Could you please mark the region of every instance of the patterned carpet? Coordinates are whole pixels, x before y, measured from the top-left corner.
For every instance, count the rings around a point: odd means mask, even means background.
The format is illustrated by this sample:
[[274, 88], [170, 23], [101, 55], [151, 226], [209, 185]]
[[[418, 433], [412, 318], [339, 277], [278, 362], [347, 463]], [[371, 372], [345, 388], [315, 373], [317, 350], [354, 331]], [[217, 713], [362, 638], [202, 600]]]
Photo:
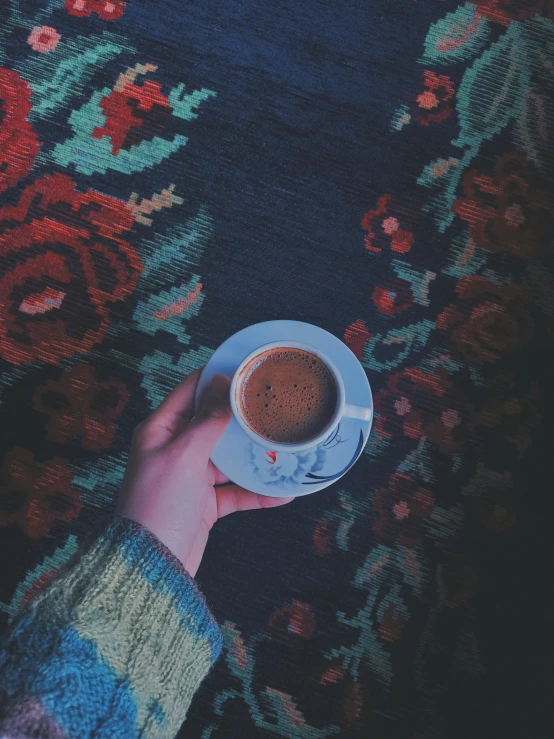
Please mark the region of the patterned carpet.
[[218, 345], [236, 330], [264, 319], [293, 318], [318, 324], [346, 341], [361, 360], [372, 386], [378, 415], [364, 457], [344, 479], [327, 490], [280, 510], [225, 519], [215, 529], [198, 579], [225, 633], [226, 653], [199, 692], [181, 735], [200, 739], [365, 737], [420, 739], [523, 736], [532, 739], [550, 736], [549, 689], [547, 538], [540, 535], [548, 490], [554, 296], [554, 1], [546, 0], [331, 1], [191, 0], [5, 0], [0, 9], [0, 315], [2, 465], [0, 495], [0, 625], [60, 568], [110, 507], [123, 474], [131, 430], [184, 374], [204, 363]]

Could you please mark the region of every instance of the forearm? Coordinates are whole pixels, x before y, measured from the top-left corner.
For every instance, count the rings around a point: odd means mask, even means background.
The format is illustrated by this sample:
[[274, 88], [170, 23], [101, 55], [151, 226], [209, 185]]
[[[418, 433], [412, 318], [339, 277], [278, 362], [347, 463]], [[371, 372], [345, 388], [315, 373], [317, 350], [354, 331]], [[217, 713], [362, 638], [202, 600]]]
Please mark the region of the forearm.
[[193, 694], [217, 657], [221, 647], [220, 633], [203, 599], [177, 559], [146, 530], [126, 519], [115, 518], [71, 567], [28, 604], [24, 611], [15, 618], [0, 647], [0, 736], [8, 738], [47, 737], [111, 738], [116, 736], [173, 737], [184, 719]]

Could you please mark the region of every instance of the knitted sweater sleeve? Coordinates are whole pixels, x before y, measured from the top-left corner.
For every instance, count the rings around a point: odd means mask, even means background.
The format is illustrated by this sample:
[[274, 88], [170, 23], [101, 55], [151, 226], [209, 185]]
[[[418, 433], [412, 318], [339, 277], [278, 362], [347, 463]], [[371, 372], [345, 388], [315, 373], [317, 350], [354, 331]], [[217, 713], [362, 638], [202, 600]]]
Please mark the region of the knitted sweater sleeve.
[[15, 617], [0, 645], [0, 739], [112, 739], [140, 737], [168, 739], [175, 735], [184, 719], [194, 693], [221, 651], [221, 633], [194, 583], [177, 560], [150, 532], [128, 519], [116, 517], [61, 575], [45, 588]]

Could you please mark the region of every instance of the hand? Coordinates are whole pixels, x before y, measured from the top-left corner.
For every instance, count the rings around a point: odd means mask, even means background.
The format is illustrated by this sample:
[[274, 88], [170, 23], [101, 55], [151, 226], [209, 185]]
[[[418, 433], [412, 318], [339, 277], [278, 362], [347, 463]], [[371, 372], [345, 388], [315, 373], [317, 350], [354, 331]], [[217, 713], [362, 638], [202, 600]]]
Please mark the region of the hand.
[[199, 370], [190, 375], [170, 393], [157, 409], [135, 429], [127, 470], [116, 508], [116, 513], [136, 521], [147, 528], [172, 551], [192, 577], [196, 574], [206, 546], [210, 530], [218, 518], [237, 511], [274, 507], [290, 502], [293, 498], [275, 498], [257, 495], [229, 482], [214, 466], [209, 456], [231, 420], [230, 396], [230, 381], [223, 375], [216, 376], [202, 397], [198, 414], [194, 416], [194, 398], [200, 374]]

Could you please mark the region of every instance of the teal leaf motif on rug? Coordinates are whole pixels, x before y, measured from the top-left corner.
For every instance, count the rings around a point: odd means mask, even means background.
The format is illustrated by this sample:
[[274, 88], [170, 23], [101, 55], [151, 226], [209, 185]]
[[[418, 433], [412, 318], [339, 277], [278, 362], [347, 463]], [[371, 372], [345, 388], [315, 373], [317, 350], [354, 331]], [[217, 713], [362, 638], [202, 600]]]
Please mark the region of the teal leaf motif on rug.
[[467, 2], [431, 26], [424, 44], [424, 52], [421, 62], [425, 64], [450, 64], [466, 60], [481, 51], [487, 43], [490, 33], [490, 23], [478, 12], [477, 8], [473, 3]]
[[447, 159], [440, 157], [425, 166], [417, 182], [420, 185], [431, 188], [444, 184], [452, 174], [452, 171], [459, 166], [460, 160], [454, 157], [450, 157]]
[[419, 351], [425, 346], [431, 333], [436, 326], [431, 320], [424, 320], [419, 323], [389, 331], [386, 335], [378, 334], [367, 343], [364, 349], [361, 360], [362, 365], [371, 370], [379, 372], [388, 371], [397, 367], [414, 351]]
[[[174, 387], [193, 371], [205, 365], [213, 353], [213, 350], [201, 346], [196, 349], [190, 349], [182, 354], [176, 362], [168, 353], [157, 350], [152, 354], [145, 356], [139, 365], [139, 369], [143, 376], [141, 384], [149, 400], [152, 409], [158, 406], [168, 393]], [[188, 342], [189, 338], [185, 335], [181, 339]]]
[[[155, 136], [150, 140], [143, 140], [138, 145], [113, 153], [111, 138], [106, 135], [99, 138], [94, 137], [95, 130], [105, 127], [107, 119], [101, 108], [101, 101], [112, 93], [111, 88], [104, 88], [100, 91], [94, 92], [89, 101], [70, 115], [69, 122], [74, 132], [74, 136], [54, 148], [52, 155], [57, 164], [64, 167], [73, 166], [80, 174], [89, 175], [97, 173], [105, 174], [109, 169], [129, 175], [156, 166], [186, 145], [188, 138], [180, 133], [168, 139]], [[191, 110], [216, 93], [203, 89], [185, 96], [179, 103], [177, 116], [189, 120], [196, 116]]]
[[393, 260], [391, 264], [399, 278], [403, 279], [411, 284], [411, 290], [416, 304], [427, 306], [430, 304], [429, 293], [431, 283], [436, 279], [436, 273], [429, 270], [422, 272], [413, 268], [410, 264], [402, 260]]
[[515, 139], [529, 158], [544, 175], [551, 177], [554, 169], [554, 100], [551, 92], [554, 75], [554, 23], [544, 18], [538, 17], [525, 24], [523, 35], [532, 64], [535, 84], [531, 84], [527, 92], [520, 114], [516, 120]]
[[211, 219], [203, 207], [196, 216], [188, 220], [185, 224], [174, 227], [167, 234], [157, 235], [143, 243], [142, 252], [144, 267], [138, 289], [147, 296], [138, 302], [133, 317], [141, 331], [153, 335], [160, 329], [170, 332], [182, 341], [183, 333], [183, 320], [197, 315], [204, 299], [202, 288], [201, 277], [196, 274], [191, 275], [190, 271], [198, 262], [202, 254], [211, 231]]
[[29, 119], [32, 120], [49, 117], [61, 109], [68, 106], [73, 98], [82, 93], [84, 86], [91, 78], [95, 71], [101, 68], [124, 51], [133, 52], [133, 48], [123, 43], [121, 38], [106, 32], [104, 34], [85, 38], [80, 36], [75, 39], [63, 39], [52, 54], [41, 58], [32, 57], [17, 68], [23, 78], [31, 80], [30, 86], [33, 92], [32, 100], [33, 104]]
[[[255, 664], [250, 655], [254, 654], [259, 645], [267, 640], [267, 634], [261, 634], [246, 642], [235, 624], [229, 621], [225, 621], [222, 628], [225, 647], [224, 653], [227, 666], [238, 682], [238, 687], [223, 690], [214, 699], [214, 713], [220, 716], [224, 714], [225, 703], [236, 698], [243, 700], [256, 726], [284, 739], [323, 739], [340, 734], [341, 728], [335, 725], [330, 725], [319, 728], [310, 725], [290, 694], [272, 687], [266, 687], [261, 694], [255, 686]], [[202, 730], [202, 739], [210, 739], [218, 728], [214, 723]]]
[[9, 604], [0, 602], [0, 611], [3, 611], [9, 615], [10, 620], [15, 616], [34, 589], [38, 586], [49, 576], [53, 576], [78, 550], [78, 542], [76, 536], [69, 535], [65, 544], [56, 548], [52, 555], [45, 556], [43, 560], [27, 573], [26, 577], [19, 583]]
[[395, 555], [394, 565], [402, 575], [405, 584], [410, 587], [414, 595], [421, 596], [423, 592], [424, 585], [426, 585], [429, 578], [428, 573], [422, 565], [424, 559], [423, 546], [417, 546], [413, 548], [397, 545], [393, 554]]
[[185, 120], [191, 120], [199, 116], [194, 111], [202, 102], [215, 95], [216, 93], [210, 90], [204, 88], [191, 93], [183, 94], [185, 90], [185, 85], [181, 82], [169, 93], [168, 100], [173, 109], [174, 115]]
[[520, 111], [531, 74], [529, 60], [523, 50], [521, 23], [512, 22], [503, 36], [488, 49], [465, 73], [457, 93], [457, 110], [460, 123], [460, 133], [453, 145], [477, 151], [483, 140], [490, 140], [503, 129]]
[[69, 121], [75, 133], [72, 138], [56, 146], [52, 154], [58, 165], [65, 167], [73, 166], [81, 174], [90, 175], [97, 173], [105, 174], [109, 169], [129, 175], [159, 164], [186, 144], [189, 139], [177, 133], [171, 141], [155, 137], [150, 141], [143, 141], [137, 146], [129, 150], [122, 150], [116, 155], [111, 152], [112, 146], [109, 138], [96, 139], [92, 136], [94, 129], [104, 126], [106, 119], [99, 106], [102, 98], [109, 95], [112, 90], [105, 88], [92, 94], [90, 101], [71, 114]]
[[532, 59], [533, 65], [537, 72], [543, 83], [552, 85], [552, 60], [554, 57], [554, 22], [547, 18], [538, 16], [524, 23], [522, 30], [522, 38], [526, 45], [529, 54]]
[[124, 454], [118, 457], [100, 456], [93, 461], [79, 466], [74, 466], [74, 475], [72, 487], [80, 492], [80, 501], [95, 508], [104, 508], [110, 506], [115, 500], [122, 484], [128, 455]]
[[487, 255], [483, 249], [475, 245], [467, 233], [464, 233], [452, 239], [448, 265], [443, 271], [444, 274], [459, 279], [473, 274], [477, 274], [481, 268], [487, 262]]
[[430, 535], [439, 542], [444, 542], [461, 530], [464, 520], [464, 510], [462, 505], [457, 503], [449, 509], [445, 509], [437, 506], [426, 523], [426, 528]]
[[[392, 680], [392, 666], [391, 655], [382, 642], [376, 629], [374, 610], [379, 602], [378, 595], [383, 581], [389, 582], [395, 575], [393, 549], [384, 545], [378, 545], [368, 555], [364, 563], [357, 571], [353, 583], [367, 593], [366, 602], [354, 616], [350, 617], [341, 611], [337, 615], [338, 621], [355, 629], [359, 635], [357, 641], [351, 646], [343, 646], [331, 650], [330, 656], [338, 658], [356, 681], [359, 677], [360, 668], [363, 662], [367, 662], [375, 676], [381, 683], [388, 686]], [[391, 582], [391, 590], [395, 587]], [[402, 607], [399, 601], [398, 608]]]
[[147, 283], [150, 290], [162, 287], [167, 287], [168, 280], [175, 281], [176, 277], [183, 277], [182, 270], [193, 265], [197, 265], [204, 250], [212, 228], [212, 219], [205, 207], [201, 207], [198, 214], [181, 225], [177, 225], [166, 233], [156, 234], [141, 243], [141, 255], [144, 266], [141, 278], [141, 285]]
[[199, 275], [194, 275], [187, 283], [164, 290], [158, 294], [149, 296], [146, 300], [140, 302], [135, 311], [134, 320], [138, 323], [140, 330], [153, 335], [160, 329], [173, 333], [179, 338], [182, 336], [182, 320], [198, 315], [205, 296], [201, 293], [202, 285]]
[[424, 210], [435, 213], [439, 230], [443, 233], [454, 220], [452, 208], [460, 181], [485, 141], [490, 141], [520, 115], [531, 79], [532, 61], [523, 42], [523, 25], [514, 20], [503, 35], [486, 49], [483, 53], [464, 74], [456, 95], [456, 107], [460, 128], [459, 136], [451, 143], [466, 150], [456, 166], [445, 166], [451, 160], [439, 160], [426, 166], [418, 180], [418, 184], [430, 186], [437, 167], [442, 174], [436, 179], [441, 188], [440, 193], [425, 206]]
[[516, 122], [515, 138], [528, 157], [542, 173], [548, 176], [554, 170], [554, 101], [531, 86], [527, 93], [524, 105]]
[[432, 466], [429, 451], [429, 445], [422, 439], [420, 439], [416, 448], [412, 450], [398, 466], [397, 471], [401, 473], [408, 474], [417, 479], [421, 479], [424, 483], [429, 484], [433, 483], [434, 479], [432, 471]]

